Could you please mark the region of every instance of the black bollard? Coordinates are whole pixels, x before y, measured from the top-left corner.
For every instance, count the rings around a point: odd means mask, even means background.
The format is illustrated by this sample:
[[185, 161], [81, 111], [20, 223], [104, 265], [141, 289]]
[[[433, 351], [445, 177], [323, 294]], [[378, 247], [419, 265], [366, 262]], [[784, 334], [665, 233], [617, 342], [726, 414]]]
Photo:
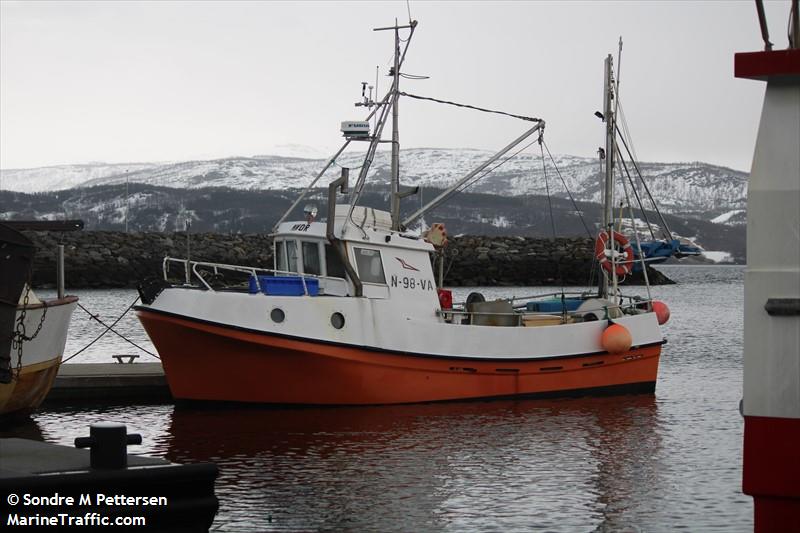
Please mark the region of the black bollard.
[[75, 439], [75, 447], [80, 448], [90, 448], [90, 463], [92, 469], [119, 469], [127, 467], [127, 445], [134, 444], [141, 444], [142, 439], [140, 434], [127, 434], [126, 426], [120, 423], [106, 422], [90, 424], [90, 437], [80, 437]]

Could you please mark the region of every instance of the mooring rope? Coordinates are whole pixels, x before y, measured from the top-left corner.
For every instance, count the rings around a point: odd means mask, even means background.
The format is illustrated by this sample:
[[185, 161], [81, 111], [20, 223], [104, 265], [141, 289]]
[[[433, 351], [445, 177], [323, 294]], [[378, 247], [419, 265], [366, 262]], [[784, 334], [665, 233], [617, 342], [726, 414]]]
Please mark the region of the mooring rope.
[[140, 350], [153, 357], [160, 360], [159, 356], [140, 346], [120, 333], [113, 329], [116, 325], [136, 304], [139, 300], [138, 296], [115, 321], [110, 325], [106, 324], [98, 318], [98, 315], [92, 313], [81, 304], [78, 302], [78, 306], [89, 315], [91, 319], [95, 320], [100, 324], [106, 328], [103, 332], [85, 346], [60, 363], [62, 365], [75, 357], [90, 347], [106, 334], [110, 331]]

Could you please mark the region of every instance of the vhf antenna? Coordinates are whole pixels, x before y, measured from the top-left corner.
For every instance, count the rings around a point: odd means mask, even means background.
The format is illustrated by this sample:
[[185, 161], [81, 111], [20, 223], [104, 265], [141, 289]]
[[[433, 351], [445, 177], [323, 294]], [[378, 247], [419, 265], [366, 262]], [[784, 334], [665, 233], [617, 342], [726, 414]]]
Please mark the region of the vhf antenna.
[[[373, 92], [374, 86], [368, 84], [368, 82], [361, 82], [362, 88], [362, 102], [355, 103], [355, 106], [359, 107], [360, 106], [366, 107], [370, 109], [376, 105], [377, 105], [373, 98]], [[367, 87], [369, 90], [369, 95], [367, 95]]]

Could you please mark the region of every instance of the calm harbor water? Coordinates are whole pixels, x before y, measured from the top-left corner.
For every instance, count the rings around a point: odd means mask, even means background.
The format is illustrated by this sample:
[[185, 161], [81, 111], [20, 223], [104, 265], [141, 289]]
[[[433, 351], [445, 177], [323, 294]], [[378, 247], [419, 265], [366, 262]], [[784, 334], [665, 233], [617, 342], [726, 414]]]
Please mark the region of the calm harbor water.
[[[152, 405], [120, 405], [67, 408], [49, 406], [35, 414], [30, 422], [10, 430], [15, 434], [70, 445], [74, 437], [86, 434], [89, 423], [106, 420], [119, 421], [144, 437], [143, 445], [129, 450], [178, 462], [213, 461], [221, 468], [216, 490], [222, 506], [213, 526], [216, 531], [314, 530], [425, 531], [672, 531], [743, 531], [752, 530], [752, 500], [741, 493], [741, 451], [743, 424], [737, 408], [741, 393], [743, 267], [660, 267], [680, 284], [653, 288], [654, 297], [666, 301], [672, 310], [655, 394], [581, 399], [470, 402], [389, 407], [302, 409]], [[88, 309], [109, 325], [135, 298], [134, 291], [76, 291]], [[115, 335], [107, 335], [71, 362], [110, 362], [111, 353], [142, 353]], [[78, 310], [65, 354], [74, 354], [105, 329]], [[141, 346], [154, 351], [131, 313], [114, 328]], [[487, 298], [543, 292], [542, 288], [480, 288]], [[454, 296], [462, 300], [471, 289], [459, 289]], [[229, 369], [220, 365], [220, 379]], [[140, 361], [153, 360], [143, 353]]]

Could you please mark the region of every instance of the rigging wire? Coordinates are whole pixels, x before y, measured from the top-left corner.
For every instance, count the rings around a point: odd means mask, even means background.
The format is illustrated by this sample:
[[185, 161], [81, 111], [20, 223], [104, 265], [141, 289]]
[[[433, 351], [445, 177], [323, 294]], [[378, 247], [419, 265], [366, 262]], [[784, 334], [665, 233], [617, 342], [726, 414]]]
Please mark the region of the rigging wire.
[[[633, 137], [630, 132], [629, 126], [627, 122], [621, 100], [618, 99], [619, 110], [622, 121], [622, 132], [618, 131], [621, 140], [643, 186], [648, 196], [664, 227], [663, 232], [667, 241], [672, 239], [671, 232], [663, 217], [659, 211], [656, 203], [649, 190], [636, 162], [638, 159], [633, 141]], [[647, 219], [637, 188], [632, 183], [632, 189], [645, 219]], [[649, 228], [650, 232], [654, 239], [656, 239], [654, 232], [650, 226]], [[650, 225], [648, 220], [648, 227]]]
[[632, 154], [632, 158], [638, 160], [638, 158], [633, 141], [633, 137], [630, 131], [630, 128], [627, 121], [621, 100], [620, 99], [618, 103], [619, 109], [619, 116], [622, 120], [622, 127], [625, 137], [628, 141], [630, 145], [630, 149]]
[[[631, 219], [631, 223], [634, 229], [634, 235], [641, 263], [643, 275], [649, 301], [652, 301], [652, 297], [650, 289], [649, 279], [644, 254], [642, 250], [638, 231], [636, 228], [633, 209], [631, 205], [626, 184], [624, 179], [621, 179], [625, 196], [629, 211], [629, 215]], [[621, 154], [617, 145], [616, 149], [619, 157], [618, 160], [622, 160]], [[631, 186], [635, 194], [635, 189], [633, 189], [633, 183], [631, 180]], [[628, 175], [628, 176], [630, 180], [630, 175]]]
[[347, 168], [350, 170], [360, 170], [363, 166], [363, 164], [355, 167], [345, 167], [339, 164], [338, 161], [334, 160], [333, 159], [332, 164], [335, 166], [341, 168]]
[[[376, 99], [379, 92], [379, 65], [376, 65], [375, 82], [375, 95]], [[373, 123], [373, 131], [375, 131], [377, 127], [377, 113], [374, 114]]]
[[[468, 182], [465, 182], [462, 186], [458, 188], [455, 192], [464, 192], [468, 188], [487, 175], [504, 164], [511, 159], [515, 157], [520, 153], [537, 142], [539, 142], [536, 140], [530, 142], [509, 156], [493, 167], [485, 171]], [[435, 207], [437, 206], [431, 206], [431, 209]]]
[[[617, 124], [619, 124], [619, 119], [621, 119], [622, 125], [622, 135], [626, 139], [630, 146], [630, 158], [634, 161], [638, 159], [633, 140], [623, 107], [620, 97], [617, 102], [619, 112]], [[643, 216], [648, 225], [648, 229], [654, 241], [657, 240], [649, 220], [647, 216], [641, 200], [640, 188], [637, 188], [634, 183], [631, 183], [631, 188], [633, 192]], [[625, 165], [626, 171], [627, 173], [627, 165]], [[653, 201], [651, 197], [651, 202]]]
[[458, 250], [453, 248], [450, 253], [445, 252], [445, 255], [449, 255], [449, 259], [450, 259], [444, 272], [444, 275], [442, 276], [443, 280], [447, 278], [455, 260], [458, 254]]
[[[349, 209], [346, 221], [350, 222], [356, 225], [352, 218], [353, 211], [363, 191], [365, 180], [381, 138], [388, 114], [393, 105], [387, 105], [392, 95], [394, 95], [397, 88], [395, 83], [393, 82], [389, 90], [384, 98], [380, 117], [377, 122], [378, 128], [375, 130], [374, 137], [367, 152], [359, 177], [353, 190], [352, 197], [349, 204]], [[402, 67], [414, 33], [416, 24], [411, 23], [411, 27], [408, 37], [405, 41], [405, 46], [401, 55], [397, 62], [398, 70]], [[366, 233], [362, 230], [361, 230], [366, 239]], [[396, 101], [396, 98], [391, 98], [392, 101]], [[395, 53], [400, 49], [397, 47]]]
[[[600, 283], [600, 275], [605, 275], [599, 263], [599, 260], [595, 254], [593, 254], [593, 260], [589, 275], [589, 280], [588, 287], [594, 287]], [[604, 171], [604, 160], [606, 156], [604, 149], [600, 148], [598, 149], [599, 159], [600, 175], [603, 175]], [[592, 244], [594, 244], [595, 239], [593, 236], [592, 240]], [[605, 231], [605, 228], [600, 228], [601, 232]]]
[[545, 182], [551, 226], [552, 240], [555, 241], [556, 237], [556, 230], [551, 198], [549, 187], [549, 181], [547, 177], [546, 168], [546, 164], [544, 156], [544, 150], [542, 145], [541, 136], [539, 141], [543, 174]]
[[543, 122], [540, 118], [524, 116], [500, 111], [483, 108], [466, 104], [460, 104], [455, 102], [437, 99], [435, 98], [416, 95], [403, 92], [399, 92], [399, 95], [421, 100], [425, 100], [465, 108], [471, 109], [484, 112], [498, 114], [520, 119], [525, 121], [534, 122]]
[[[551, 197], [549, 187], [549, 181], [547, 175], [542, 136], [540, 133], [538, 140], [540, 148], [540, 154], [542, 165], [543, 174], [545, 182], [550, 221], [551, 223], [552, 240], [555, 244], [556, 236], [556, 229]], [[561, 293], [562, 313], [565, 318], [567, 313], [564, 290], [563, 275], [560, 260], [558, 261], [557, 268], [559, 283], [561, 287]]]
[[625, 139], [621, 133], [618, 126], [616, 126], [617, 133], [619, 134], [623, 145], [639, 178], [658, 216], [663, 226], [662, 230], [668, 241], [672, 239], [671, 231], [666, 221], [660, 211], [644, 179], [636, 161], [632, 156], [631, 152]]
[[[635, 187], [635, 183], [631, 175], [619, 149], [617, 148], [618, 159], [622, 164], [625, 174], [630, 182], [631, 188], [638, 205], [653, 240], [657, 240], [651, 224], [642, 203], [639, 195]], [[621, 181], [625, 185], [624, 177]], [[637, 233], [638, 229], [634, 228]], [[627, 189], [626, 194], [627, 196]]]
[[[535, 140], [530, 142], [494, 166], [488, 169], [468, 182], [463, 183], [462, 185], [452, 191], [453, 196], [454, 194], [462, 193], [478, 181], [498, 168], [538, 141]], [[443, 198], [437, 203], [429, 204], [428, 211], [430, 211], [436, 208], [444, 202], [447, 198]]]
[[[378, 122], [379, 126], [374, 135], [375, 139], [371, 142], [366, 155], [357, 181], [353, 189], [351, 198], [349, 204], [348, 214], [346, 220], [361, 230], [362, 236], [366, 239], [367, 235], [365, 231], [353, 220], [352, 216], [356, 205], [362, 194], [368, 173], [378, 147], [378, 142], [381, 137], [388, 113], [391, 108], [391, 105], [384, 105]], [[387, 103], [394, 90], [394, 82], [392, 86], [384, 99]]]
[[591, 239], [593, 237], [592, 233], [589, 229], [587, 224], [572, 195], [570, 190], [565, 181], [546, 143], [543, 140], [544, 147], [548, 154], [555, 169], [557, 174], [561, 181], [569, 197], [574, 208], [580, 219], [582, 224], [584, 227], [588, 237]]

